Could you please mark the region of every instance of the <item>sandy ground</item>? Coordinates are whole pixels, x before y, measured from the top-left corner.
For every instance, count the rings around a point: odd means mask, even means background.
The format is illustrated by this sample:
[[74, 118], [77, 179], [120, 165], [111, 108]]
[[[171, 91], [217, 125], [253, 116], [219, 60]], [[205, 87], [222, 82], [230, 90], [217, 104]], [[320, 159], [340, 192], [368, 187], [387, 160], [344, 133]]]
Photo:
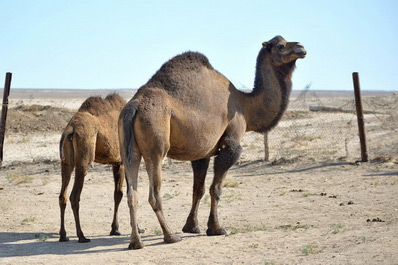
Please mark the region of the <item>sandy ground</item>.
[[[59, 218], [58, 198], [60, 187], [60, 168], [58, 158], [58, 143], [61, 131], [67, 120], [83, 101], [85, 97], [68, 98], [52, 93], [51, 97], [37, 93], [32, 96], [13, 96], [10, 101], [10, 108], [23, 107], [9, 112], [12, 117], [8, 122], [8, 133], [5, 140], [4, 161], [0, 173], [0, 264], [208, 264], [398, 264], [398, 161], [396, 156], [382, 158], [366, 163], [357, 163], [351, 159], [304, 159], [274, 163], [255, 161], [242, 162], [231, 169], [224, 187], [219, 212], [221, 224], [228, 232], [227, 236], [207, 237], [205, 233], [208, 215], [210, 211], [208, 189], [212, 179], [211, 169], [206, 186], [206, 194], [202, 200], [199, 212], [199, 224], [201, 231], [200, 235], [185, 234], [181, 231], [190, 209], [192, 192], [192, 174], [189, 163], [185, 162], [164, 165], [162, 193], [163, 205], [168, 223], [184, 240], [175, 244], [164, 244], [158, 221], [147, 201], [148, 191], [148, 181], [144, 166], [141, 167], [139, 184], [140, 206], [138, 213], [140, 226], [146, 230], [142, 237], [146, 248], [132, 251], [127, 250], [130, 232], [128, 208], [125, 196], [120, 206], [119, 220], [121, 236], [109, 236], [113, 210], [113, 178], [110, 166], [95, 164], [86, 177], [80, 207], [82, 228], [91, 243], [77, 243], [73, 213], [68, 203], [66, 214], [66, 229], [71, 242], [58, 242]], [[33, 105], [52, 106], [43, 108], [25, 109]]]

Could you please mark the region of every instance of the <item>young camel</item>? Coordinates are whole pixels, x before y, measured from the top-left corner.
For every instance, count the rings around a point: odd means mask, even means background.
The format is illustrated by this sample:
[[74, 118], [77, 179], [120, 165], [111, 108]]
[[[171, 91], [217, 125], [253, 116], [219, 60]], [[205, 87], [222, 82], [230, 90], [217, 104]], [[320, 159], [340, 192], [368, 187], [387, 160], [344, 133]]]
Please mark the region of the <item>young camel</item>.
[[60, 148], [62, 179], [62, 185], [59, 197], [59, 201], [61, 216], [60, 241], [69, 241], [66, 235], [64, 223], [64, 218], [67, 199], [66, 193], [73, 169], [75, 168], [75, 179], [70, 198], [75, 220], [78, 239], [80, 243], [91, 242], [84, 235], [80, 225], [79, 210], [79, 205], [80, 197], [83, 186], [84, 179], [92, 162], [96, 162], [104, 164], [111, 164], [115, 183], [114, 194], [114, 212], [110, 235], [120, 235], [117, 215], [119, 205], [123, 195], [122, 188], [125, 175], [123, 166], [121, 162], [118, 137], [118, 130], [117, 123], [120, 112], [126, 103], [124, 99], [116, 94], [110, 94], [104, 99], [100, 97], [90, 97], [83, 103], [76, 114], [75, 113], [62, 133], [60, 144]]
[[181, 238], [173, 233], [167, 224], [163, 213], [160, 193], [161, 181], [161, 161], [166, 156], [174, 159], [191, 161], [194, 177], [192, 208], [182, 231], [190, 233], [199, 233], [197, 214], [200, 200], [204, 193], [204, 184], [210, 158], [214, 155], [214, 178], [210, 188], [211, 204], [207, 235], [223, 235], [227, 232], [221, 227], [218, 220], [217, 209], [221, 194], [222, 185], [228, 170], [239, 158], [241, 151], [240, 141], [246, 131], [266, 132], [277, 124], [287, 107], [292, 84], [291, 79], [296, 60], [305, 57], [306, 51], [299, 42], [287, 42], [279, 35], [267, 42], [264, 42], [257, 58], [256, 73], [253, 92], [247, 93], [237, 90], [229, 80], [213, 68], [205, 56], [198, 53], [188, 52], [175, 57], [165, 63], [149, 81], [139, 89], [122, 111], [119, 120], [119, 135], [122, 160], [126, 168], [127, 190], [132, 230], [129, 249], [138, 249], [144, 246], [138, 233], [136, 216], [137, 206], [137, 179], [140, 162], [143, 156], [149, 178], [149, 202], [156, 214], [164, 234], [164, 242], [169, 243], [179, 242]]

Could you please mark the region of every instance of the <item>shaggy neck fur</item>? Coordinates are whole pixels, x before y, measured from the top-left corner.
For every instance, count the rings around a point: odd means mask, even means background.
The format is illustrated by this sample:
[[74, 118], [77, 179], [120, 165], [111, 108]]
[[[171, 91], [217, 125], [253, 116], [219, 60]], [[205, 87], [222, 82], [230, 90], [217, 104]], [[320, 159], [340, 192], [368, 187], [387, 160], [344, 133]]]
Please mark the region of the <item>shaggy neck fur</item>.
[[279, 66], [275, 66], [271, 63], [271, 59], [266, 49], [262, 47], [257, 58], [256, 71], [254, 86], [253, 91], [248, 95], [250, 99], [248, 103], [250, 105], [249, 108], [247, 120], [247, 131], [254, 131], [262, 133], [268, 131], [276, 125], [287, 108], [292, 85], [291, 77], [295, 67], [295, 61]]

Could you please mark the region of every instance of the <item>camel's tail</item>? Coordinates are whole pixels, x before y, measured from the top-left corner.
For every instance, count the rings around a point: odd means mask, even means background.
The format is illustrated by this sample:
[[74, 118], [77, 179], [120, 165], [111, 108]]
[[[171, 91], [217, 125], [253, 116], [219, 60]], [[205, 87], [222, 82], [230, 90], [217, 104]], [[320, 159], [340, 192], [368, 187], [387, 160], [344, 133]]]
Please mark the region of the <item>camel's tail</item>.
[[133, 129], [134, 119], [137, 112], [137, 103], [134, 101], [130, 101], [124, 108], [120, 114], [119, 123], [119, 132], [120, 148], [122, 160], [126, 160], [123, 162], [128, 162], [126, 166], [132, 164], [132, 149], [134, 140], [135, 142]]
[[74, 132], [74, 130], [73, 126], [72, 126], [68, 124], [68, 125], [63, 132], [61, 137], [59, 149], [60, 149], [60, 157], [61, 161], [65, 161], [72, 162], [74, 158], [73, 145], [72, 140], [72, 136]]

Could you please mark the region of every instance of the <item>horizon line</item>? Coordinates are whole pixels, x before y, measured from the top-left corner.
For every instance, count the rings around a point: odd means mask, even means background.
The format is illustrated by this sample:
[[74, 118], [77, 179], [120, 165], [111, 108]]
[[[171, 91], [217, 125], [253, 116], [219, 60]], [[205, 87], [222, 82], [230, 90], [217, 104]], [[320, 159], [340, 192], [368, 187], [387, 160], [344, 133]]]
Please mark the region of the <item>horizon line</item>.
[[[26, 90], [137, 90], [140, 88], [29, 88], [11, 87], [11, 89]], [[292, 91], [306, 91], [304, 90], [313, 91], [352, 91], [355, 89], [292, 89]], [[383, 92], [398, 92], [398, 90], [390, 90], [370, 89], [361, 89], [361, 91]], [[247, 90], [251, 90], [249, 89], [237, 89], [243, 91]], [[0, 88], [2, 90], [5, 88]]]

